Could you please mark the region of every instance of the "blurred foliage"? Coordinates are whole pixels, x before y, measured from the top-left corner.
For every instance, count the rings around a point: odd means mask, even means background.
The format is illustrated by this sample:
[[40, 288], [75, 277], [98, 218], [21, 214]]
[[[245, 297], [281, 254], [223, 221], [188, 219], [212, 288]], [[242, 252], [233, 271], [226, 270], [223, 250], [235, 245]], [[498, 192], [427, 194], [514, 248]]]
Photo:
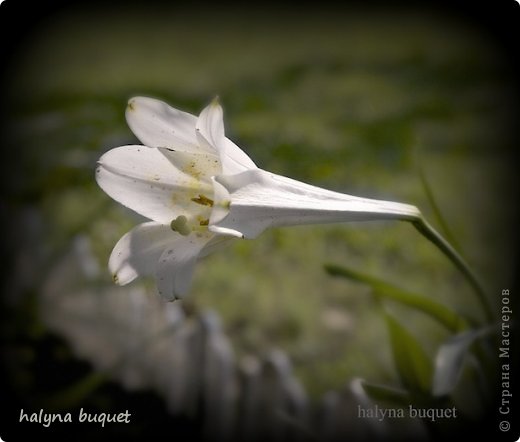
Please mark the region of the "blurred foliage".
[[[356, 195], [407, 202], [419, 206], [429, 219], [440, 210], [465, 255], [494, 297], [513, 280], [514, 228], [517, 223], [515, 184], [508, 152], [514, 145], [516, 79], [506, 54], [492, 36], [473, 23], [448, 14], [346, 8], [339, 14], [252, 10], [248, 13], [228, 10], [204, 12], [163, 5], [157, 8], [95, 9], [69, 8], [59, 12], [32, 31], [7, 70], [4, 103], [8, 110], [4, 130], [5, 148], [18, 152], [16, 166], [4, 172], [8, 208], [16, 212], [34, 208], [42, 226], [32, 247], [41, 251], [40, 265], [34, 273], [33, 288], [39, 287], [51, 263], [62, 255], [76, 233], [88, 234], [96, 259], [104, 265], [118, 238], [141, 219], [111, 200], [94, 184], [94, 162], [109, 148], [137, 142], [124, 121], [125, 102], [134, 95], [153, 96], [196, 114], [217, 94], [224, 107], [227, 134], [262, 168], [328, 188]], [[420, 337], [426, 358], [432, 358], [436, 347], [448, 337], [446, 329], [424, 315], [412, 315], [397, 302], [389, 308], [393, 316], [390, 337], [373, 298], [365, 296], [366, 287], [332, 278], [323, 269], [324, 263], [341, 263], [452, 308], [466, 318], [482, 315], [466, 282], [432, 245], [406, 224], [368, 223], [273, 230], [250, 242], [243, 241], [201, 262], [184, 309], [198, 311], [211, 308], [219, 313], [237, 354], [263, 353], [276, 346], [289, 353], [298, 376], [313, 399], [357, 376], [378, 383], [397, 383], [405, 362], [396, 371], [391, 358], [391, 342], [404, 339], [416, 346], [398, 323], [402, 320]], [[13, 308], [25, 311], [27, 291], [16, 292], [14, 283], [7, 298]], [[439, 207], [432, 209], [420, 179], [426, 179]], [[26, 240], [13, 238], [13, 249], [27, 247]], [[99, 283], [112, 284], [107, 271]], [[25, 270], [17, 270], [16, 279], [24, 279]], [[423, 382], [423, 362], [416, 382]], [[420, 152], [421, 174], [417, 166], [416, 152]], [[152, 291], [154, 281], [145, 281]]]

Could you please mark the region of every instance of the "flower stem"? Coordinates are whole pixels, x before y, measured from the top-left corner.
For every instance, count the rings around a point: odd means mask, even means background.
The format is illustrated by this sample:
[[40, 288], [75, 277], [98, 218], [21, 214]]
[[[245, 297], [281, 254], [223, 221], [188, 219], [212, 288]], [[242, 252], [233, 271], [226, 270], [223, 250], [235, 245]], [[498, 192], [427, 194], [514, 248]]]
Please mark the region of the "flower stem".
[[494, 314], [488, 298], [477, 277], [465, 261], [453, 247], [423, 218], [421, 217], [412, 221], [413, 226], [426, 238], [439, 248], [465, 276], [469, 283], [475, 291], [480, 301], [486, 315], [487, 321], [492, 321], [494, 317]]
[[461, 249], [450, 229], [437, 203], [423, 169], [421, 165], [420, 161], [417, 161], [418, 165], [418, 171], [419, 177], [427, 198], [432, 209], [435, 217], [440, 226], [442, 231], [455, 250], [461, 251]]

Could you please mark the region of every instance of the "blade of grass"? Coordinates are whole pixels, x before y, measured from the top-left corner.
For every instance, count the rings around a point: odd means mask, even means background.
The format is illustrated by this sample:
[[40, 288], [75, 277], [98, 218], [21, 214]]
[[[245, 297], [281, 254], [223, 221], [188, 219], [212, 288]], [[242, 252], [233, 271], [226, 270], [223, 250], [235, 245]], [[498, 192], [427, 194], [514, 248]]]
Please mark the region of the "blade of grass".
[[50, 398], [47, 405], [50, 409], [69, 409], [84, 401], [86, 397], [90, 395], [102, 385], [109, 380], [108, 375], [104, 373], [96, 371], [91, 373], [69, 387]]
[[402, 289], [377, 278], [344, 267], [328, 264], [324, 268], [330, 275], [343, 277], [369, 285], [376, 294], [382, 298], [386, 298], [422, 312], [433, 318], [443, 325], [452, 332], [457, 332], [468, 328], [468, 322], [462, 317], [444, 305], [420, 295]]
[[405, 390], [391, 386], [390, 386], [368, 382], [362, 379], [355, 379], [352, 383], [352, 388], [356, 393], [361, 389], [366, 396], [373, 401], [382, 402], [387, 402], [391, 404], [402, 406], [406, 406], [411, 403], [412, 399], [409, 393]]
[[430, 395], [433, 373], [433, 364], [417, 340], [395, 319], [386, 313], [386, 321], [389, 332], [393, 356], [397, 371], [404, 387], [414, 395]]

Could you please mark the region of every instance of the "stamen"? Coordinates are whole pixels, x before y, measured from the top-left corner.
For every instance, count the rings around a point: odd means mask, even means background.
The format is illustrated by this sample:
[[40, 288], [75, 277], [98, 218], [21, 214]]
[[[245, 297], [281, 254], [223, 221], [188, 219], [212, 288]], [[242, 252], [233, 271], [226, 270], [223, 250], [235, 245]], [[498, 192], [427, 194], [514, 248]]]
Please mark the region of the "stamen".
[[206, 197], [206, 196], [199, 194], [198, 198], [191, 198], [191, 202], [192, 201], [198, 204], [213, 207], [213, 206], [214, 203], [212, 199]]

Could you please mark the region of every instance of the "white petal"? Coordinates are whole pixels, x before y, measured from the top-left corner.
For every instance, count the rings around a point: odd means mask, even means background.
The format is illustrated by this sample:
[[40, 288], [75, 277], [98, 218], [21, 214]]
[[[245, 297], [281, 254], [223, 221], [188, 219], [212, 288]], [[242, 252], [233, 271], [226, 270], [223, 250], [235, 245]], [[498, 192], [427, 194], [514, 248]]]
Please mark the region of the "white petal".
[[196, 130], [207, 140], [209, 144], [215, 147], [221, 144], [225, 136], [223, 118], [223, 110], [216, 99], [209, 105], [203, 109], [196, 123]]
[[220, 174], [222, 170], [219, 156], [215, 153], [204, 152], [198, 153], [190, 153], [162, 148], [158, 149], [174, 167], [185, 174], [197, 180], [203, 181], [207, 184], [211, 185], [211, 178], [216, 175]]
[[181, 237], [173, 244], [165, 249], [158, 261], [156, 272], [156, 280], [159, 293], [162, 297], [170, 301], [176, 299], [182, 298], [190, 289], [196, 262], [202, 249], [210, 242], [214, 235], [210, 234], [199, 236], [191, 233], [189, 236]]
[[136, 97], [129, 100], [126, 112], [126, 117], [128, 124], [133, 132], [143, 144], [149, 147], [165, 147], [181, 151], [190, 152], [201, 152], [202, 148], [198, 144], [195, 133], [195, 129], [197, 121], [197, 117], [188, 113], [173, 108], [161, 101], [155, 99], [144, 97]]
[[223, 173], [231, 175], [243, 172], [250, 169], [254, 169], [257, 167], [248, 155], [229, 139], [225, 138], [223, 142], [217, 149], [219, 152], [221, 160]]
[[111, 254], [109, 261], [109, 268], [115, 282], [121, 285], [124, 285], [132, 281], [137, 277], [153, 274], [160, 256], [168, 245], [176, 242], [181, 236], [176, 234], [167, 226], [161, 225], [154, 222], [148, 222], [137, 226], [127, 233], [118, 241]]
[[242, 172], [246, 170], [256, 168], [256, 166], [246, 153], [244, 152], [235, 144], [225, 136], [222, 108], [215, 99], [213, 102], [202, 111], [197, 122], [197, 136], [200, 144], [207, 147], [210, 146], [217, 150], [220, 156], [223, 174], [234, 174]]
[[231, 243], [234, 238], [231, 236], [217, 235], [213, 235], [213, 238], [208, 242], [204, 246], [199, 255], [199, 259], [205, 257], [217, 251], [221, 250], [231, 244]]
[[[201, 193], [211, 194], [212, 190], [211, 186], [187, 171], [182, 171], [175, 167], [171, 157], [167, 158], [160, 150], [141, 146], [123, 146], [109, 151], [100, 158], [96, 173], [96, 179], [101, 188], [115, 200], [142, 215], [159, 223], [168, 224], [176, 217], [185, 214], [192, 198]], [[204, 162], [208, 159], [203, 155], [199, 159]]]
[[268, 228], [293, 225], [356, 221], [385, 220], [395, 219], [414, 220], [420, 217], [420, 211], [414, 206], [393, 202], [362, 198], [330, 191], [258, 169], [231, 176], [223, 175], [214, 177], [214, 182], [222, 186], [214, 185], [214, 212], [210, 220], [209, 229], [215, 233], [234, 234], [240, 233], [246, 238], [254, 238]]

